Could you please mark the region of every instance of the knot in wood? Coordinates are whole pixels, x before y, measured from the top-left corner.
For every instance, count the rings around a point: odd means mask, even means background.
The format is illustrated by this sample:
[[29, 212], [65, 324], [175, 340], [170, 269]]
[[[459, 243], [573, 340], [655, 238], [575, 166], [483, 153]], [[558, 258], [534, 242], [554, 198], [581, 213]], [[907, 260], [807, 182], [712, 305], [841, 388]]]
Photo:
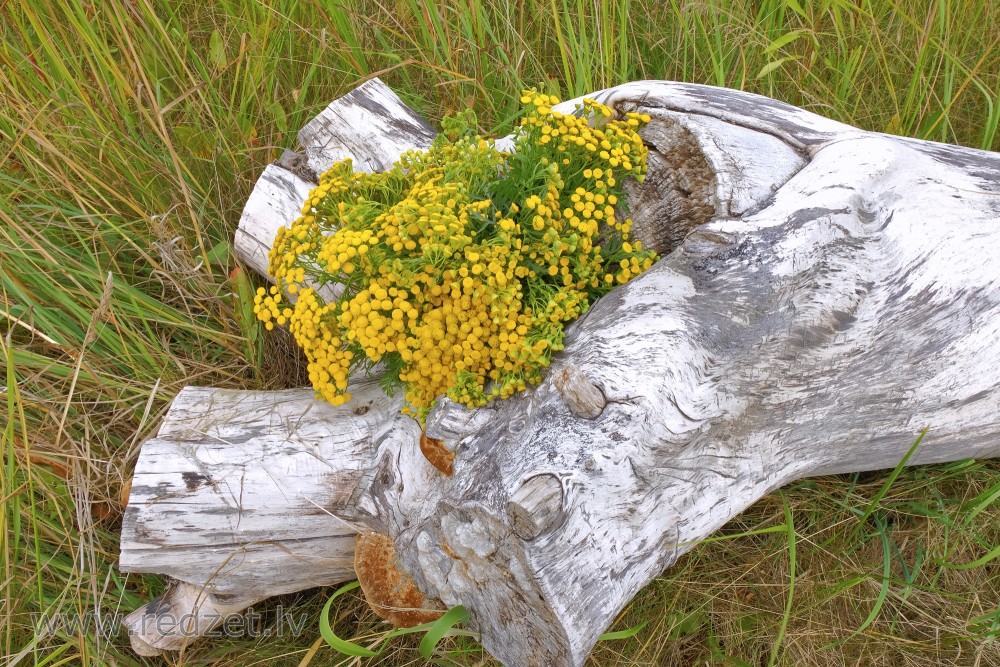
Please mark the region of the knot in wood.
[[596, 387], [584, 373], [575, 366], [570, 364], [565, 366], [557, 372], [553, 379], [553, 384], [570, 411], [578, 417], [586, 419], [596, 419], [602, 412], [606, 404], [606, 400], [601, 390]]
[[563, 507], [563, 489], [559, 478], [552, 474], [545, 473], [531, 477], [519, 486], [512, 494], [506, 506], [506, 511], [513, 532], [522, 539], [529, 541], [558, 527], [565, 520], [565, 511]]

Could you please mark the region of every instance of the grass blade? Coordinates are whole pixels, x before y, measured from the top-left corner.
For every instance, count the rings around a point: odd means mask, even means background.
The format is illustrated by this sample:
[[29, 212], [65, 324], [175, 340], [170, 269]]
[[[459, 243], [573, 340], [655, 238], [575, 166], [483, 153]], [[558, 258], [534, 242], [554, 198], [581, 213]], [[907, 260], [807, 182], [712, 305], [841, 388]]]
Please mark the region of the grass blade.
[[340, 638], [334, 633], [330, 623], [329, 616], [331, 605], [337, 598], [359, 587], [361, 582], [355, 581], [342, 586], [334, 592], [326, 603], [321, 613], [319, 627], [322, 638], [335, 650], [343, 654], [355, 657], [375, 657], [379, 653]]
[[785, 524], [784, 528], [787, 534], [789, 563], [789, 581], [786, 605], [768, 663], [768, 667], [774, 667], [786, 632], [793, 607], [794, 587], [796, 575], [796, 534], [791, 509], [784, 493], [779, 491], [784, 512]]
[[923, 430], [914, 443], [889, 475], [882, 486], [869, 504], [867, 508], [858, 521], [856, 526], [848, 538], [848, 542], [854, 541], [867, 520], [877, 508], [899, 475], [906, 466], [908, 462], [916, 452], [929, 430], [929, 426]]
[[420, 643], [418, 649], [421, 656], [425, 659], [429, 659], [440, 641], [455, 625], [468, 619], [469, 614], [465, 607], [459, 605], [449, 610], [437, 620], [432, 623]]

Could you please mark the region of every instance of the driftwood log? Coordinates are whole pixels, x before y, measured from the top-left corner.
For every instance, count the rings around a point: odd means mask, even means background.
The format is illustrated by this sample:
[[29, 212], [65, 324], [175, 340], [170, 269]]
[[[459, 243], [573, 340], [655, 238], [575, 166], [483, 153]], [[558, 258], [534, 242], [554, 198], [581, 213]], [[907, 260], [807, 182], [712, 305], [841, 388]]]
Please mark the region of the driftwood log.
[[[487, 650], [509, 666], [581, 666], [599, 636], [637, 591], [684, 553], [764, 494], [801, 477], [894, 467], [926, 426], [931, 429], [909, 464], [1000, 456], [1000, 156], [983, 151], [865, 132], [770, 99], [732, 90], [665, 82], [637, 82], [594, 94], [616, 110], [649, 113], [650, 177], [628, 192], [636, 233], [664, 256], [651, 270], [600, 300], [574, 325], [541, 386], [474, 411], [443, 400], [429, 418], [427, 433], [454, 453], [453, 474], [447, 478], [420, 455], [420, 428], [372, 383], [360, 385], [350, 403], [336, 408], [314, 401], [312, 391], [250, 392], [188, 387], [176, 399], [157, 436], [142, 446], [122, 534], [121, 569], [166, 574], [176, 582], [166, 595], [134, 613], [128, 623], [138, 650], [174, 649], [209, 627], [214, 614], [244, 607], [263, 597], [360, 577], [369, 601], [388, 617], [392, 607], [435, 609], [464, 605]], [[235, 244], [242, 257], [256, 268], [277, 228], [294, 218], [316, 174], [345, 153], [374, 170], [409, 146], [425, 146], [434, 134], [376, 79], [331, 105], [300, 137], [307, 158], [290, 155], [266, 171], [248, 203]], [[199, 611], [186, 631], [163, 632], [155, 620], [196, 606]], [[399, 576], [413, 586], [399, 594]]]

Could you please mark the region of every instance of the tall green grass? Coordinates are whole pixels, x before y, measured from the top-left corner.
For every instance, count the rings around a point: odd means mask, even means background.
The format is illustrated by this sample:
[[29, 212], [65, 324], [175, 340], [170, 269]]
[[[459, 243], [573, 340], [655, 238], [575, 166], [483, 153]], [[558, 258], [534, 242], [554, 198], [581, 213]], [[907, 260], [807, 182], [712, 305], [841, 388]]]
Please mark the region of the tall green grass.
[[[155, 429], [172, 396], [185, 384], [271, 388], [304, 384], [300, 363], [282, 337], [262, 335], [246, 307], [253, 279], [240, 271], [227, 251], [243, 204], [263, 166], [295, 142], [295, 131], [326, 104], [370, 76], [379, 75], [430, 120], [471, 105], [486, 132], [505, 132], [515, 112], [520, 88], [534, 85], [565, 98], [632, 79], [661, 77], [761, 92], [859, 127], [996, 150], [1000, 147], [1000, 10], [990, 0], [705, 0], [223, 0], [212, 2], [145, 0], [14, 0], [0, 5], [0, 335], [3, 410], [0, 533], [0, 649], [13, 665], [163, 664], [133, 656], [122, 632], [105, 637], [95, 628], [37, 630], [37, 615], [129, 612], [161, 589], [158, 578], [120, 575], [115, 569], [121, 491], [143, 439]], [[685, 665], [1000, 664], [1000, 588], [996, 548], [1000, 541], [1000, 467], [995, 463], [967, 462], [902, 471], [894, 478], [873, 474], [806, 480], [758, 503], [642, 592], [619, 620], [618, 629], [650, 621], [635, 637], [600, 644], [591, 663]], [[318, 617], [328, 591], [280, 600], [315, 619], [303, 637], [215, 640], [193, 645], [170, 664], [339, 664], [341, 659], [319, 643]], [[380, 632], [376, 620], [355, 600], [330, 616], [341, 637]], [[468, 666], [487, 660], [476, 644], [460, 639], [450, 645], [451, 661]], [[381, 664], [417, 663], [416, 644], [403, 642]]]

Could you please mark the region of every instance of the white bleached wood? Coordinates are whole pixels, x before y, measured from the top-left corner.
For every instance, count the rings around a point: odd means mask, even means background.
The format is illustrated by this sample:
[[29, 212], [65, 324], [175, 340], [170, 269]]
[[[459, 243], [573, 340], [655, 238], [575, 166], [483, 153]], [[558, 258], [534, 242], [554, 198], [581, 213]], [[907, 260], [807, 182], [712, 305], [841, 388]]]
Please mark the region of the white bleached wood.
[[[361, 479], [371, 471], [378, 444], [420, 438], [415, 422], [400, 415], [401, 400], [387, 398], [375, 382], [360, 382], [349, 405], [335, 407], [314, 398], [314, 391], [247, 392], [188, 387], [178, 394], [157, 435], [144, 444], [134, 474], [122, 530], [119, 569], [168, 575], [176, 582], [166, 595], [136, 611], [126, 621], [134, 648], [145, 655], [157, 650], [177, 650], [183, 643], [208, 631], [228, 613], [239, 611], [264, 598], [354, 579], [354, 537], [365, 525], [353, 521], [339, 509], [349, 505]], [[184, 614], [198, 622], [188, 629], [174, 621]]]
[[351, 157], [356, 171], [377, 172], [387, 171], [403, 152], [411, 148], [428, 148], [437, 133], [421, 116], [408, 107], [379, 78], [373, 78], [349, 93], [331, 103], [327, 108], [300, 130], [298, 138], [306, 153], [309, 167], [315, 174], [320, 174], [336, 162]]
[[134, 474], [124, 521], [119, 565], [123, 571], [152, 571], [211, 589], [216, 594], [262, 598], [353, 578], [354, 536], [362, 526], [332, 515], [331, 509], [347, 505], [361, 478], [370, 472], [376, 442], [420, 433], [411, 420], [400, 415], [401, 398], [388, 399], [374, 382], [361, 382], [348, 405], [337, 407], [315, 400], [313, 391], [247, 392], [188, 387], [176, 397], [158, 435], [145, 443]]
[[267, 166], [255, 185], [242, 213], [234, 240], [234, 250], [239, 258], [250, 268], [264, 276], [268, 275], [268, 255], [279, 228], [290, 224], [298, 217], [310, 191], [317, 186], [315, 182], [305, 180], [295, 173], [276, 164]]
[[234, 252], [247, 266], [268, 279], [268, 254], [280, 227], [289, 225], [299, 216], [310, 191], [316, 187], [320, 175], [338, 161], [350, 157], [356, 172], [386, 171], [405, 150], [428, 147], [437, 134], [422, 118], [407, 106], [378, 78], [373, 78], [328, 106], [299, 132], [298, 138], [305, 154], [286, 151], [276, 163], [268, 166], [255, 185], [241, 215], [234, 241]]
[[[544, 383], [523, 394], [473, 412], [444, 400], [428, 418], [428, 433], [456, 452], [452, 477], [442, 477], [421, 460], [414, 429], [393, 420], [395, 437], [375, 439], [348, 500], [326, 505], [339, 518], [393, 537], [401, 569], [413, 577], [425, 595], [449, 606], [464, 604], [487, 649], [509, 666], [581, 666], [597, 638], [636, 592], [691, 547], [770, 490], [804, 476], [895, 467], [925, 426], [931, 430], [909, 464], [1000, 456], [1000, 261], [1000, 155], [867, 133], [757, 95], [667, 82], [638, 82], [596, 94], [619, 111], [641, 111], [654, 117], [645, 135], [663, 159], [629, 200], [652, 245], [677, 248], [649, 271], [601, 299], [571, 330]], [[556, 381], [579, 374], [603, 399], [602, 411], [580, 409], [578, 396]], [[657, 203], [660, 195], [681, 197], [680, 203]], [[233, 412], [218, 416], [220, 424], [239, 419]], [[319, 415], [312, 411], [297, 421], [298, 428]], [[250, 440], [242, 448], [266, 446]]]
[[259, 600], [238, 595], [228, 596], [217, 596], [208, 588], [180, 582], [170, 582], [164, 594], [144, 605], [124, 618], [123, 625], [129, 630], [131, 645], [136, 653], [143, 656], [157, 656], [166, 651], [182, 650], [188, 643], [208, 634], [232, 615], [239, 614]]

